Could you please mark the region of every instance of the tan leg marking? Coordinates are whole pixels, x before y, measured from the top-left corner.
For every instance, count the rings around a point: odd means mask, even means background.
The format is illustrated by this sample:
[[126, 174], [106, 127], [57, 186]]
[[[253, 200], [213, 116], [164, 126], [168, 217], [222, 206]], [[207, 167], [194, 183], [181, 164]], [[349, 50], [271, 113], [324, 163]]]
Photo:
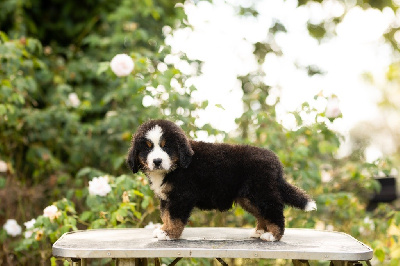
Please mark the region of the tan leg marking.
[[261, 230], [268, 231], [267, 225], [267, 221], [261, 218], [257, 217], [256, 217], [257, 219], [256, 230]]
[[266, 219], [263, 218], [260, 214], [258, 210], [248, 199], [244, 198], [240, 198], [235, 201], [240, 205], [241, 205], [243, 209], [255, 216], [257, 220], [256, 228], [256, 232], [260, 230], [261, 231], [262, 230], [266, 232], [270, 232], [274, 237], [276, 241], [280, 240], [282, 238], [283, 234], [283, 233], [280, 228], [276, 224], [272, 223]]
[[173, 219], [171, 218], [168, 210], [164, 210], [161, 215], [161, 218], [164, 224], [162, 225], [161, 230], [162, 230], [167, 233], [167, 237], [168, 236], [172, 239], [178, 239], [181, 235], [184, 229], [184, 223], [178, 219]]
[[267, 222], [267, 231], [271, 233], [274, 237], [276, 241], [278, 241], [282, 238], [283, 234], [283, 233], [280, 228], [276, 224], [272, 223], [271, 224], [268, 220]]

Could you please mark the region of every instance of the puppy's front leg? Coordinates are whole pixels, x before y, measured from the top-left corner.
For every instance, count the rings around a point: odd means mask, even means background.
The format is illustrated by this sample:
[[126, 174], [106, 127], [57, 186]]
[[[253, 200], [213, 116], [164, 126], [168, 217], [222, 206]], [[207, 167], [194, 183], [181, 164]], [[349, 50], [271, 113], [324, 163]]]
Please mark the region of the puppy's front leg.
[[157, 238], [160, 240], [169, 240], [178, 239], [181, 235], [184, 229], [185, 224], [179, 219], [172, 219], [172, 218], [169, 211], [165, 210], [162, 216], [163, 224], [160, 230], [157, 234]]
[[[153, 236], [158, 238], [160, 240], [169, 240], [178, 239], [181, 235], [184, 229], [186, 223], [190, 214], [190, 210], [181, 217], [176, 214], [174, 208], [169, 208], [169, 203], [163, 200], [162, 200], [160, 205], [161, 213], [161, 217], [163, 224], [161, 228], [157, 229], [153, 232]], [[182, 214], [182, 212], [179, 213]], [[172, 216], [171, 214], [172, 211]]]

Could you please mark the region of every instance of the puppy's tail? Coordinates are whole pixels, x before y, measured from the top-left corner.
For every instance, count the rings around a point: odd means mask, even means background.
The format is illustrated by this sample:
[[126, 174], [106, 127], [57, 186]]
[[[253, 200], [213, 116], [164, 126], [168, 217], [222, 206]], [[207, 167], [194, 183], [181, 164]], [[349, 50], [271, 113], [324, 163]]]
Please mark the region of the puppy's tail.
[[316, 203], [301, 189], [292, 185], [288, 183], [283, 179], [280, 185], [280, 188], [281, 196], [284, 202], [289, 205], [308, 212], [308, 211], [312, 211], [317, 209]]

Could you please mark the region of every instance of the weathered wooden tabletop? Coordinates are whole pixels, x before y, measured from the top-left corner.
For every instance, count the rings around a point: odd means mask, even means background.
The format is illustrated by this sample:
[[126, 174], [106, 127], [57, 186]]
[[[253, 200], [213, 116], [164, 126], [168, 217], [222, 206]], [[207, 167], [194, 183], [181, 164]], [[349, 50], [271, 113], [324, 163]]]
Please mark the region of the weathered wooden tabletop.
[[221, 258], [258, 258], [304, 260], [311, 260], [366, 261], [371, 259], [373, 255], [372, 249], [349, 235], [337, 232], [321, 231], [310, 229], [286, 229], [284, 237], [279, 242], [268, 242], [248, 237], [253, 229], [237, 228], [185, 228], [180, 240], [168, 241], [159, 241], [151, 236], [153, 229], [106, 229], [79, 231], [67, 233], [53, 244], [53, 255], [57, 257], [72, 258], [139, 258], [184, 257]]

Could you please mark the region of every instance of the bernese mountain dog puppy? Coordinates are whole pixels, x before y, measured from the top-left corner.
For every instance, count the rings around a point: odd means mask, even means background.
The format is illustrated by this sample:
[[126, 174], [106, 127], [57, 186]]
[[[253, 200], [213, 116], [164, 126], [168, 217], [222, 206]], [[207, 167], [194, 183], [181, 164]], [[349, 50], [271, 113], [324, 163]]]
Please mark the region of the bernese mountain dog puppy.
[[307, 211], [316, 210], [316, 203], [302, 190], [288, 183], [283, 177], [283, 168], [277, 156], [271, 150], [244, 145], [218, 144], [189, 140], [181, 128], [172, 122], [165, 120], [151, 120], [141, 125], [133, 136], [127, 159], [128, 164], [133, 173], [143, 171], [149, 180], [152, 189], [160, 200], [161, 217], [163, 224], [161, 228], [154, 231], [153, 235], [160, 240], [167, 240], [178, 239], [181, 235], [192, 211], [196, 207], [203, 210], [215, 209], [221, 211], [229, 210], [235, 202], [257, 218], [257, 225], [251, 237], [260, 238], [266, 241], [279, 241], [284, 234], [285, 224], [283, 211], [285, 204]]

